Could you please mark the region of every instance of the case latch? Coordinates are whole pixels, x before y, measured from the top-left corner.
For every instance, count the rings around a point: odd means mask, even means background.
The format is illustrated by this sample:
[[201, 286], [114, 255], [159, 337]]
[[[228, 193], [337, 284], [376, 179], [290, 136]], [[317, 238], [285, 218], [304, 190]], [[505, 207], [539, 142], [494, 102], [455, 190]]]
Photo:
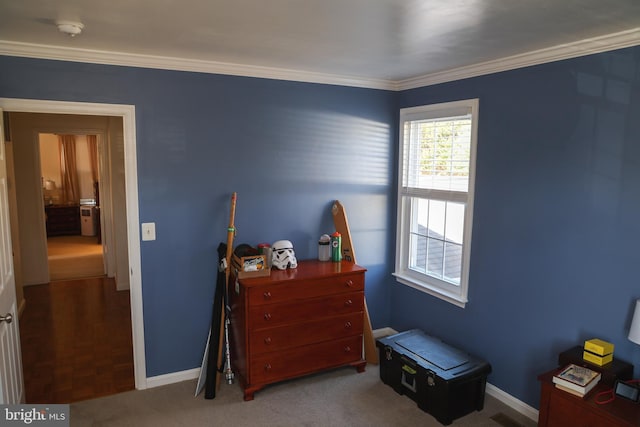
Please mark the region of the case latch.
[[427, 385], [430, 386], [435, 386], [436, 384], [435, 379], [436, 375], [433, 371], [429, 370], [426, 371], [427, 377]]
[[392, 355], [393, 351], [392, 347], [388, 346], [386, 346], [385, 349], [385, 356], [388, 361], [392, 360]]

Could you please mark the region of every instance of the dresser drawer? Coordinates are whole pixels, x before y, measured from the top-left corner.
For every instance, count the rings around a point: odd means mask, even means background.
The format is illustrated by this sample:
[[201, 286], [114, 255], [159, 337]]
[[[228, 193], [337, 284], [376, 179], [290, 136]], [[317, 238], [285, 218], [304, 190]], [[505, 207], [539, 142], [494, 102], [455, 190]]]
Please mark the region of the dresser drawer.
[[248, 295], [248, 302], [250, 306], [277, 303], [336, 294], [364, 290], [364, 274], [350, 274], [309, 280], [302, 282], [282, 282], [270, 284], [250, 289]]
[[320, 342], [338, 339], [350, 336], [362, 334], [364, 319], [364, 312], [357, 312], [339, 316], [281, 326], [273, 328], [257, 330], [250, 333], [249, 346], [251, 354], [261, 354], [267, 352], [284, 350]]
[[316, 298], [305, 300], [301, 300], [290, 303], [270, 304], [260, 305], [250, 308], [249, 313], [249, 327], [253, 330], [282, 325], [288, 323], [302, 322], [309, 319], [310, 313], [317, 318], [332, 316], [342, 314], [364, 311], [364, 292], [352, 292], [350, 293], [342, 293], [330, 296]]
[[328, 368], [340, 366], [348, 363], [360, 361], [362, 357], [362, 335], [296, 348], [282, 352], [275, 352], [252, 356], [249, 368], [250, 372], [251, 383], [264, 383], [286, 379]]

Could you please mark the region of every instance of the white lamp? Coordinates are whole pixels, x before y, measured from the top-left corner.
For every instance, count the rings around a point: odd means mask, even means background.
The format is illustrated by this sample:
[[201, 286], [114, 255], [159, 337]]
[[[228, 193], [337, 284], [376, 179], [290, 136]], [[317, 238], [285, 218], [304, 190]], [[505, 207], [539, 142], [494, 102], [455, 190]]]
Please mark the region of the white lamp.
[[628, 336], [628, 339], [635, 343], [640, 345], [640, 300], [637, 300]]
[[55, 190], [56, 188], [56, 186], [55, 181], [51, 180], [45, 180], [44, 189], [47, 190]]

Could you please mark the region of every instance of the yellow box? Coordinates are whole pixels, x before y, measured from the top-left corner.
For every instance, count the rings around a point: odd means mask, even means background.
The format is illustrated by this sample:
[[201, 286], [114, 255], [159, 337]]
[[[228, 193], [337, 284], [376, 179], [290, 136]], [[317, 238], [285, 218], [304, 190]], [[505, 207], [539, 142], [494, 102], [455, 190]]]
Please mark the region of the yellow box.
[[241, 279], [245, 278], [270, 276], [270, 269], [267, 264], [265, 255], [255, 255], [239, 257], [233, 254], [232, 261], [232, 266], [235, 270], [237, 278]]
[[614, 344], [598, 339], [591, 339], [584, 342], [584, 350], [588, 351], [597, 355], [602, 356], [608, 355], [614, 353]]
[[607, 355], [603, 356], [600, 356], [595, 354], [588, 351], [584, 351], [583, 354], [583, 358], [584, 360], [599, 366], [601, 366], [605, 365], [609, 363], [613, 360], [613, 354], [611, 353]]

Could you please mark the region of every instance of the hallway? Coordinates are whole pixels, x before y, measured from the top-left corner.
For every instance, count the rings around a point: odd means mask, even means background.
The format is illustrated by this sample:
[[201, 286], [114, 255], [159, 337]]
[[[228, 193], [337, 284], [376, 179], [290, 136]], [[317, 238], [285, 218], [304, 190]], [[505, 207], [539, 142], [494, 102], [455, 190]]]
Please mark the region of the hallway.
[[114, 280], [102, 277], [54, 282], [48, 284], [24, 287], [26, 307], [20, 321], [20, 330], [26, 399], [26, 403], [69, 403], [117, 393], [134, 389], [134, 374], [129, 291], [116, 291]]

